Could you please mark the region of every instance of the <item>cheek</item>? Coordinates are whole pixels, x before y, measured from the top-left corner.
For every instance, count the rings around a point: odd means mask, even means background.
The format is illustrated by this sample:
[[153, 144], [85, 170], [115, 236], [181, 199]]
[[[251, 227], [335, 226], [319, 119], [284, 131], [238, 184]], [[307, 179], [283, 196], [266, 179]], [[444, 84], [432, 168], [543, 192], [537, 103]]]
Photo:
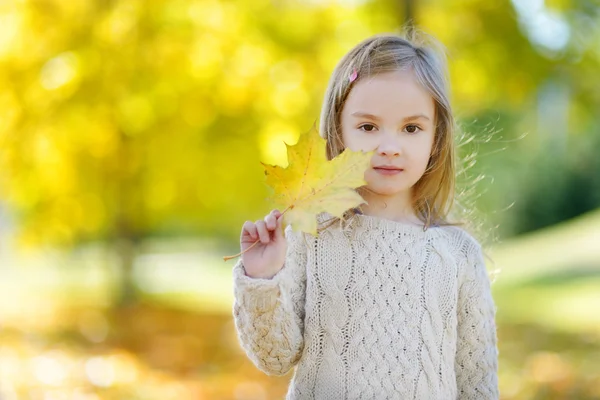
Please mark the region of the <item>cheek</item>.
[[355, 140], [346, 140], [345, 142], [345, 146], [349, 149], [355, 152], [361, 151], [365, 151], [364, 150], [360, 144]]
[[367, 152], [376, 149], [377, 145], [374, 139], [374, 137], [370, 137], [366, 135], [362, 135], [344, 134], [343, 137], [344, 145], [348, 148], [353, 151], [363, 151]]
[[429, 163], [431, 159], [431, 156], [430, 151], [424, 150], [419, 154], [418, 160], [416, 160], [416, 161], [418, 165], [421, 170], [421, 174], [425, 172]]
[[351, 135], [348, 134], [346, 129], [344, 129], [342, 133], [342, 140], [345, 148], [347, 148], [353, 151], [357, 151], [358, 144], [356, 140], [356, 138]]
[[415, 159], [419, 159], [419, 162], [423, 162], [427, 163], [431, 155], [433, 142], [431, 138], [424, 135], [415, 145], [413, 149], [413, 154], [415, 154]]

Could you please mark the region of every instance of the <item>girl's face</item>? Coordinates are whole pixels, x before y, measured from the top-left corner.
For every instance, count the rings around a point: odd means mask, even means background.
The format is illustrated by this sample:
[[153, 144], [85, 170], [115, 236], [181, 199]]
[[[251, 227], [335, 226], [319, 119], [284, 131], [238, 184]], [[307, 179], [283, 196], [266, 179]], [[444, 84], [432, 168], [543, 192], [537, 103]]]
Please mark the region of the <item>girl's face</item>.
[[419, 180], [424, 173], [428, 164], [434, 140], [435, 126], [435, 106], [431, 95], [417, 83], [412, 70], [383, 73], [363, 80], [359, 79], [351, 90], [344, 105], [341, 116], [342, 138], [345, 146], [354, 151], [375, 151], [370, 167], [365, 174], [366, 186], [374, 193], [385, 196], [393, 196], [401, 193], [407, 194], [412, 186]]

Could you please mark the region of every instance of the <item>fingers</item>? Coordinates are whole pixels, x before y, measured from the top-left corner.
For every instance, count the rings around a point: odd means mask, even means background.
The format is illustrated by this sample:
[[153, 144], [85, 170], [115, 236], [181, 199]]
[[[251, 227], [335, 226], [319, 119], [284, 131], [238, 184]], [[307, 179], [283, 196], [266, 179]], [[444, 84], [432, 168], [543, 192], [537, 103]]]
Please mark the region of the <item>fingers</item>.
[[279, 240], [284, 238], [284, 231], [282, 227], [283, 223], [283, 216], [281, 215], [278, 216], [276, 221], [275, 236], [275, 240]]
[[246, 221], [243, 226], [242, 229], [242, 240], [249, 237], [252, 240], [256, 240], [258, 237], [257, 229], [255, 224], [254, 223], [250, 221]]
[[282, 224], [283, 217], [281, 212], [275, 208], [270, 214], [265, 217], [266, 228], [274, 234], [272, 236], [275, 241], [284, 237], [283, 233]]
[[268, 230], [267, 229], [266, 224], [264, 220], [260, 220], [255, 223], [259, 238], [261, 242], [261, 243], [266, 244], [270, 242], [270, 234]]
[[264, 220], [267, 228], [270, 232], [271, 231], [275, 230], [277, 222], [277, 218], [273, 212], [266, 216]]
[[282, 213], [278, 210], [273, 210], [263, 220], [259, 220], [255, 222], [247, 221], [244, 224], [242, 230], [242, 240], [246, 239], [246, 240], [250, 239], [254, 241], [259, 240], [264, 244], [271, 242], [271, 233], [273, 232], [275, 238], [284, 236], [281, 228], [282, 226]]

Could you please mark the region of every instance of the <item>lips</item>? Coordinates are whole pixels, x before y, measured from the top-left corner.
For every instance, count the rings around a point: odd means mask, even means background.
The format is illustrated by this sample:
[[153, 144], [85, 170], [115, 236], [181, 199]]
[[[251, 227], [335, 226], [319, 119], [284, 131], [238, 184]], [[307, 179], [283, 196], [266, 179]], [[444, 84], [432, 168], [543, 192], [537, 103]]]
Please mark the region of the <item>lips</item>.
[[374, 169], [379, 170], [384, 170], [393, 171], [397, 170], [398, 171], [402, 171], [403, 169], [399, 167], [393, 166], [376, 166], [378, 167], [374, 167]]
[[403, 173], [403, 169], [399, 167], [390, 165], [385, 165], [381, 166], [373, 167], [373, 168], [375, 172], [382, 176], [394, 176], [399, 175], [402, 171]]

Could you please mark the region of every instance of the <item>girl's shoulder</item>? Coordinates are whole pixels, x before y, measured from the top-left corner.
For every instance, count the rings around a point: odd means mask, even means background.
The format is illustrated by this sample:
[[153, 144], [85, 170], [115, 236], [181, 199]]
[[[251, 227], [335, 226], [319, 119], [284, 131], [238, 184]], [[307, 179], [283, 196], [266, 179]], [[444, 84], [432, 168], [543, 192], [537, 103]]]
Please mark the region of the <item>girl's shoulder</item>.
[[449, 245], [463, 255], [467, 255], [481, 250], [482, 246], [478, 239], [474, 235], [474, 234], [464, 227], [456, 225], [443, 225], [438, 228], [442, 230], [449, 243]]
[[451, 237], [455, 240], [457, 244], [459, 243], [470, 246], [480, 246], [479, 242], [473, 233], [468, 229], [462, 226], [458, 225], [442, 225], [438, 228], [443, 230], [447, 236]]
[[490, 271], [486, 272], [489, 265], [487, 261], [490, 261], [493, 266], [494, 260], [491, 258], [482, 244], [470, 231], [459, 226], [447, 226], [443, 228], [448, 232], [452, 249], [451, 251], [461, 269], [461, 275], [467, 274], [481, 278], [491, 273]]

